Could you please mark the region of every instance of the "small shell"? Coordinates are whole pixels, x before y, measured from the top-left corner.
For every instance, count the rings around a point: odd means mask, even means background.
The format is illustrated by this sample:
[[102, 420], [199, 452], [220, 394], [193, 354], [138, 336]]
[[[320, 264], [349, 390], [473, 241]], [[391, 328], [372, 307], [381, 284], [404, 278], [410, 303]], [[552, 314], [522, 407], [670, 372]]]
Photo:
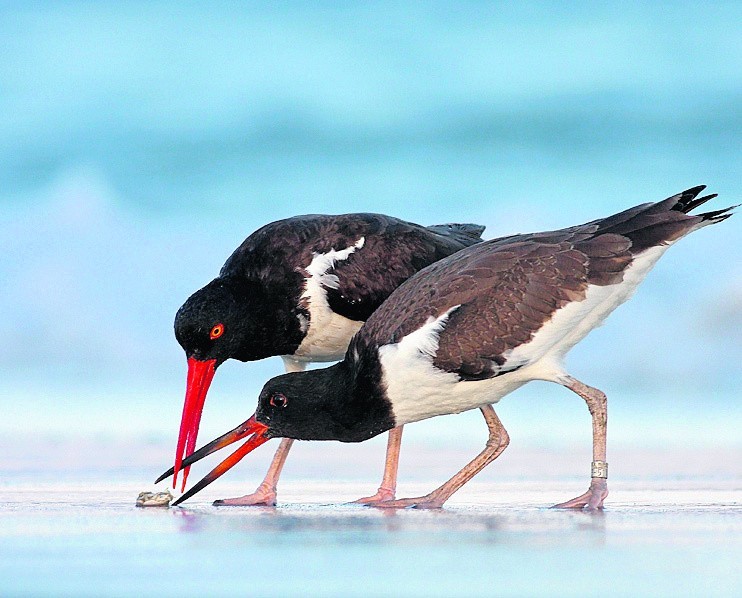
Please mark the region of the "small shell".
[[170, 503], [174, 497], [167, 489], [165, 492], [141, 492], [136, 499], [136, 507], [169, 507]]

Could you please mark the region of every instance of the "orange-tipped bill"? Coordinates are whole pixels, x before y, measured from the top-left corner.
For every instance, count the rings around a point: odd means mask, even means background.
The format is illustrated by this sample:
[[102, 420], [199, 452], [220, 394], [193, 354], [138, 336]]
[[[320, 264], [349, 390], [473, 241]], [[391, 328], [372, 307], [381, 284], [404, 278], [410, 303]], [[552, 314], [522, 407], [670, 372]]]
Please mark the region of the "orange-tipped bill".
[[[229, 445], [255, 433], [261, 433], [267, 428], [256, 422], [255, 416], [253, 416], [231, 431], [213, 440], [182, 460], [182, 466], [187, 467], [215, 452]], [[174, 474], [174, 468], [172, 467], [156, 479], [155, 484]]]
[[[195, 447], [202, 412], [207, 393], [215, 372], [216, 360], [200, 361], [190, 356], [188, 364], [187, 386], [175, 458], [173, 484], [173, 488], [176, 488], [177, 476], [183, 464], [183, 459], [191, 455]], [[184, 471], [181, 492], [185, 487], [189, 469], [186, 465]]]
[[[242, 458], [256, 448], [269, 440], [264, 434], [268, 427], [256, 421], [255, 416], [253, 416], [238, 427], [209, 443], [184, 460], [183, 464], [187, 466], [220, 449], [249, 436], [251, 437], [238, 449], [218, 465], [206, 476], [174, 502], [173, 506], [177, 505], [191, 497], [204, 488], [238, 463]], [[171, 472], [166, 472], [157, 481], [164, 479]]]

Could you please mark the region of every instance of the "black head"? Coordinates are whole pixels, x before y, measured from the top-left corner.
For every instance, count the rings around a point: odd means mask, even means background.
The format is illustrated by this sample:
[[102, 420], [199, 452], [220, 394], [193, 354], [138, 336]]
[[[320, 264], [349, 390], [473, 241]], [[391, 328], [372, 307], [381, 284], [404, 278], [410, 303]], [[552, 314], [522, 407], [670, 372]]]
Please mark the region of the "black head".
[[328, 368], [285, 374], [274, 378], [267, 382], [261, 392], [255, 416], [256, 420], [268, 427], [266, 437], [284, 437], [307, 440], [337, 440], [347, 442], [362, 442], [395, 426], [390, 404], [382, 395], [381, 391], [371, 392], [358, 382], [347, 362], [343, 361]]
[[293, 352], [301, 341], [302, 334], [299, 319], [286, 304], [287, 298], [272, 295], [259, 283], [221, 277], [214, 280], [191, 296], [177, 312], [174, 325], [176, 338], [188, 357], [203, 361], [214, 359], [217, 366], [230, 358], [247, 361]]
[[206, 456], [241, 439], [247, 438], [246, 442], [174, 503], [179, 504], [225, 473], [245, 456], [272, 437], [284, 437], [311, 440], [337, 440], [347, 442], [361, 442], [396, 426], [392, 411], [376, 376], [372, 373], [377, 369], [371, 365], [371, 375], [358, 373], [357, 363], [347, 360], [328, 368], [282, 375], [272, 379], [263, 388], [256, 413], [241, 425], [180, 460], [176, 459], [176, 465], [157, 480], [172, 474], [176, 475], [182, 464], [186, 472], [189, 466]]

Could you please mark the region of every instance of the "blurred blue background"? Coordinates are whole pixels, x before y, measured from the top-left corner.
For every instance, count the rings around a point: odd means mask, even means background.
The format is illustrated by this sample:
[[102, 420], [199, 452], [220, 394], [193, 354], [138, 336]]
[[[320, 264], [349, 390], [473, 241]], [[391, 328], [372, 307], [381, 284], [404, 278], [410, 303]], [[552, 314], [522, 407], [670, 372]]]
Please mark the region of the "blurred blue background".
[[[0, 2], [0, 402], [0, 432], [7, 438], [30, 435], [149, 438], [174, 446], [185, 384], [185, 359], [171, 332], [174, 313], [188, 295], [209, 281], [241, 239], [266, 222], [301, 213], [381, 212], [424, 224], [458, 221], [487, 224], [486, 237], [574, 225], [704, 183], [721, 196], [711, 209], [742, 202], [742, 3], [616, 3], [344, 3], [39, 2]], [[607, 391], [614, 416], [611, 439], [676, 444], [738, 442], [741, 423], [742, 289], [739, 217], [697, 233], [669, 251], [633, 299], [571, 353], [568, 363], [576, 376]], [[573, 426], [589, 444], [589, 417], [581, 400], [554, 386], [532, 383], [497, 407], [515, 442], [559, 443]], [[202, 440], [224, 431], [250, 415], [264, 380], [283, 370], [279, 358], [251, 364], [227, 363], [220, 369], [205, 407]], [[423, 441], [454, 434], [440, 420], [420, 423], [413, 434]], [[470, 429], [484, 433], [474, 413]]]

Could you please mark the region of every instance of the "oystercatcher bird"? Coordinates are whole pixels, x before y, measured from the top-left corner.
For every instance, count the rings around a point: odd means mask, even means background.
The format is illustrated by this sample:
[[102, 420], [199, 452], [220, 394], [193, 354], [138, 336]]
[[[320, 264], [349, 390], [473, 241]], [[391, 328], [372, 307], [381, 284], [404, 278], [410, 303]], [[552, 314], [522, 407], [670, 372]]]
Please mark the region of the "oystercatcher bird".
[[[270, 223], [250, 235], [234, 252], [221, 269], [219, 276], [190, 297], [177, 312], [174, 325], [176, 338], [186, 353], [188, 366], [187, 385], [174, 466], [156, 481], [173, 474], [173, 488], [184, 458], [193, 452], [206, 395], [216, 369], [229, 358], [250, 361], [282, 355], [287, 371], [302, 371], [308, 362], [336, 361], [342, 359], [351, 338], [375, 309], [408, 277], [432, 263], [480, 241], [484, 227], [472, 224], [448, 224], [425, 227], [383, 215], [360, 213], [341, 215], [305, 215]], [[257, 491], [241, 498], [225, 500], [223, 504], [275, 504], [277, 481], [291, 445], [292, 439], [284, 439], [279, 447], [267, 474]], [[361, 501], [393, 496], [396, 482], [397, 461], [402, 429], [390, 433], [384, 480], [378, 493]], [[183, 489], [188, 475], [187, 467], [183, 473]]]
[[239, 427], [204, 447], [190, 462], [249, 435], [248, 442], [175, 502], [180, 503], [214, 480], [255, 447], [273, 437], [315, 440], [363, 441], [392, 428], [430, 417], [480, 408], [490, 433], [484, 450], [446, 483], [423, 497], [374, 501], [375, 506], [436, 508], [504, 450], [510, 439], [491, 405], [531, 380], [550, 380], [571, 389], [586, 401], [593, 420], [593, 458], [589, 491], [556, 507], [600, 509], [608, 493], [606, 451], [607, 402], [604, 393], [570, 376], [562, 366], [565, 354], [630, 296], [667, 248], [686, 234], [729, 217], [732, 207], [691, 216], [690, 211], [716, 196], [697, 197], [705, 187], [699, 186], [657, 203], [644, 204], [603, 219], [557, 231], [520, 235], [483, 242], [427, 267], [400, 286], [368, 320], [352, 340], [344, 360], [326, 369], [277, 376], [263, 387], [255, 415]]

